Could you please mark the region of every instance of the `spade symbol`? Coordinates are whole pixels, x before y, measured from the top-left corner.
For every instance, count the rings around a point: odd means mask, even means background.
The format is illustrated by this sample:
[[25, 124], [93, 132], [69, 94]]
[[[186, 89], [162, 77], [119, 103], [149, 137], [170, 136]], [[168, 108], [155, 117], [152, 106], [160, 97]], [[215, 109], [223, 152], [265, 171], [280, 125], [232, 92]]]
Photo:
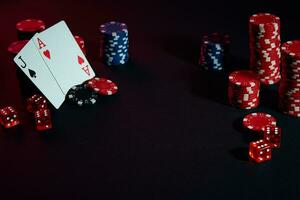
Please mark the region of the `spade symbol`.
[[36, 72], [30, 69], [28, 69], [29, 71], [29, 73], [32, 78], [36, 78]]

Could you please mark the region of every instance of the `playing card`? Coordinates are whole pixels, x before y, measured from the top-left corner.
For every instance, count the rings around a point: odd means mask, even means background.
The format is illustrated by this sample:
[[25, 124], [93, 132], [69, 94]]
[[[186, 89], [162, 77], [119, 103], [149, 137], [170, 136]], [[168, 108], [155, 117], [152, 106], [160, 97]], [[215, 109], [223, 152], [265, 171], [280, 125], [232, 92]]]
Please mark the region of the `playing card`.
[[64, 21], [60, 21], [60, 22], [51, 27], [44, 31], [34, 36], [32, 39], [40, 54], [43, 59], [60, 86], [64, 94], [66, 94], [70, 88], [94, 77], [95, 74], [88, 61], [81, 50], [69, 29]]
[[30, 40], [26, 45], [17, 55], [14, 59], [15, 62], [20, 68], [29, 78], [39, 89], [48, 99], [54, 106], [54, 107], [58, 109], [65, 99], [65, 96], [58, 84], [43, 60], [38, 51], [32, 40]]

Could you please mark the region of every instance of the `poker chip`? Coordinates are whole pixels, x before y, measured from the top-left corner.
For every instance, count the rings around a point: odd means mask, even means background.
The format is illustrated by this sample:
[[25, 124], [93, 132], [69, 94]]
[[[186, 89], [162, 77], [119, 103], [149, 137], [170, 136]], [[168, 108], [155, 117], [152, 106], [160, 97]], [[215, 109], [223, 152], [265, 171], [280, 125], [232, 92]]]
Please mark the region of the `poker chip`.
[[116, 84], [110, 80], [104, 78], [100, 78], [96, 77], [87, 82], [86, 85], [87, 87], [92, 89], [96, 92], [101, 95], [111, 95], [115, 94], [118, 90], [118, 88]]
[[250, 68], [256, 72], [259, 76], [261, 83], [267, 85], [271, 85], [277, 83], [281, 80], [280, 69], [281, 55], [280, 46], [281, 42], [280, 35], [280, 20], [277, 16], [267, 13], [259, 13], [251, 16], [249, 20], [249, 37], [250, 59]]
[[259, 96], [260, 92], [260, 82], [257, 75], [252, 71], [248, 70], [238, 70], [240, 71], [235, 71], [230, 74], [228, 78], [229, 79], [228, 90], [228, 98], [229, 104], [235, 107], [242, 109], [252, 109], [258, 107], [260, 100]]
[[77, 35], [73, 37], [75, 38], [75, 39], [80, 48], [85, 55], [86, 55], [86, 53], [85, 42], [83, 38]]
[[300, 43], [299, 39], [294, 41], [289, 41], [283, 44], [281, 49], [282, 51], [282, 78], [279, 86], [278, 95], [279, 93], [278, 102], [278, 106], [281, 111], [285, 114], [296, 117], [300, 117]]
[[276, 126], [276, 119], [272, 116], [270, 114], [257, 112], [258, 113], [253, 113], [246, 115], [243, 119], [243, 126], [248, 129], [255, 131], [259, 131], [259, 132], [263, 131], [265, 127], [270, 126]]
[[27, 40], [31, 39], [31, 38], [34, 34], [42, 31], [45, 30], [45, 24], [42, 20], [36, 19], [27, 19], [21, 21], [16, 24], [16, 28], [18, 33], [18, 36], [19, 40]]
[[15, 55], [19, 53], [24, 46], [28, 43], [28, 40], [19, 40], [21, 41], [17, 41], [10, 44], [8, 48], [8, 52], [9, 52]]
[[91, 105], [96, 103], [98, 95], [93, 91], [88, 89], [83, 83], [82, 85], [78, 85], [71, 88], [68, 93], [67, 95], [67, 99], [71, 102], [79, 106], [87, 105]]
[[203, 36], [202, 39], [200, 47], [200, 55], [198, 64], [202, 66], [205, 69], [209, 71], [221, 71], [224, 69], [224, 65], [226, 64], [228, 59], [229, 49], [230, 40], [228, 35], [223, 35], [219, 33], [214, 33], [212, 34]]
[[100, 49], [100, 56], [104, 63], [109, 66], [121, 65], [126, 64], [129, 58], [129, 42], [127, 25], [123, 23], [117, 22], [112, 21], [101, 25], [99, 29], [101, 34]]

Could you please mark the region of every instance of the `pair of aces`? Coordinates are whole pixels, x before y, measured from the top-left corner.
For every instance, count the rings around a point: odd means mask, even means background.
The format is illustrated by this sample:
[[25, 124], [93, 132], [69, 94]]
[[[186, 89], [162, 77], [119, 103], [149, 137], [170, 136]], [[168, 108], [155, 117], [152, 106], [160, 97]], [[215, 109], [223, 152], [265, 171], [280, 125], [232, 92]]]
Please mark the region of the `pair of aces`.
[[54, 106], [57, 110], [61, 106], [65, 99], [65, 97], [70, 88], [94, 77], [95, 74], [89, 63], [77, 43], [67, 25], [64, 21], [60, 21], [60, 22], [40, 33], [35, 34], [33, 37], [17, 55], [14, 59], [15, 62], [27, 76], [32, 81]]

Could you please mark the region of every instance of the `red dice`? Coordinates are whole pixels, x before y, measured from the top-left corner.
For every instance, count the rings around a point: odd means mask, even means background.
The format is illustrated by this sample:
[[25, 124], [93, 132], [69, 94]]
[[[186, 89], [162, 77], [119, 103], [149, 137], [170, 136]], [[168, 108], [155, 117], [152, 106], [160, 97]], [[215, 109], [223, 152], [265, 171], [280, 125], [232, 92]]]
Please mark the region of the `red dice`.
[[40, 109], [44, 109], [48, 107], [47, 105], [47, 101], [42, 95], [36, 94], [27, 99], [27, 104], [26, 109], [30, 112], [34, 113], [36, 111]]
[[34, 114], [35, 114], [35, 118], [36, 128], [38, 131], [48, 130], [52, 128], [52, 124], [51, 120], [50, 111], [49, 109], [39, 109], [41, 110], [37, 110]]
[[0, 123], [6, 128], [10, 128], [19, 124], [20, 123], [17, 112], [16, 111], [13, 107], [10, 106], [0, 109]]
[[252, 142], [250, 144], [249, 151], [249, 155], [255, 162], [260, 163], [271, 159], [272, 151], [271, 153], [271, 148], [272, 148], [270, 143], [264, 140], [258, 140], [260, 141]]
[[279, 148], [281, 144], [281, 128], [276, 126], [268, 126], [264, 128], [264, 137], [265, 141], [269, 142], [273, 148]]

